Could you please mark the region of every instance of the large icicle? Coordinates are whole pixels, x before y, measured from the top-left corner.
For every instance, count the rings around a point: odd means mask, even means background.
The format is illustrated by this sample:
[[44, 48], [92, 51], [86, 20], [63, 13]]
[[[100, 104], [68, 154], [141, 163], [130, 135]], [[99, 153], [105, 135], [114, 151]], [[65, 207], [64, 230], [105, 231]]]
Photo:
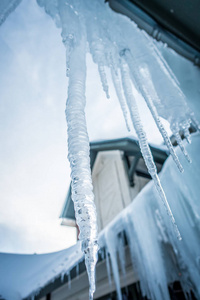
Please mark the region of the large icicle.
[[159, 179], [157, 172], [156, 166], [153, 160], [152, 154], [148, 144], [146, 134], [143, 128], [142, 122], [141, 122], [137, 106], [131, 87], [131, 82], [129, 76], [129, 71], [128, 66], [123, 59], [121, 66], [122, 82], [127, 103], [130, 113], [133, 124], [134, 127], [138, 137], [139, 141], [140, 148], [145, 162], [149, 172], [153, 180], [154, 180], [155, 186], [162, 201], [170, 218], [174, 228], [177, 238], [181, 240], [181, 237], [174, 218], [167, 200]]
[[68, 127], [68, 149], [69, 153], [68, 156], [71, 168], [72, 190], [72, 199], [74, 203], [76, 218], [80, 231], [80, 235], [79, 237], [82, 242], [82, 248], [85, 254], [85, 261], [89, 278], [90, 286], [90, 299], [93, 299], [93, 294], [95, 290], [95, 267], [97, 260], [97, 253], [98, 249], [97, 240], [96, 210], [95, 208], [90, 166], [89, 149], [89, 139], [88, 137], [84, 110], [86, 102], [85, 95], [86, 65], [86, 45], [85, 38], [82, 38], [79, 45], [75, 47], [71, 54], [70, 65], [70, 72], [68, 94], [68, 98], [66, 108], [66, 116]]

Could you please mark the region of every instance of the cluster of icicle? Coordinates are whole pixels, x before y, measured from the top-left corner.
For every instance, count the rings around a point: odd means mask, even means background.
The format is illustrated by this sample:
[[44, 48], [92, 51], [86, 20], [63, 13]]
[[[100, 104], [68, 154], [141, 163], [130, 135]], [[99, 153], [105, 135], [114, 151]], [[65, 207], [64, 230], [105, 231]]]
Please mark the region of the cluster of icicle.
[[[66, 111], [66, 115], [68, 126], [68, 136], [69, 158], [71, 167], [72, 187], [72, 198], [74, 202], [76, 216], [85, 255], [90, 284], [90, 296], [92, 300], [95, 287], [95, 266], [97, 259], [97, 236], [96, 213], [92, 188], [89, 153], [89, 142], [84, 111], [85, 105], [86, 51], [90, 52], [94, 61], [97, 65], [103, 89], [109, 99], [109, 89], [106, 74], [106, 69], [110, 69], [114, 86], [120, 103], [128, 130], [129, 130], [129, 115], [138, 137], [141, 151], [148, 169], [154, 181], [156, 188], [172, 222], [178, 239], [181, 239], [179, 231], [157, 174], [156, 168], [147, 140], [137, 107], [137, 96], [143, 97], [158, 127], [174, 161], [181, 172], [183, 172], [183, 168], [174, 150], [169, 137], [161, 121], [161, 117], [168, 120], [175, 138], [187, 160], [192, 162], [183, 144], [179, 132], [183, 132], [190, 144], [189, 128], [191, 124], [199, 130], [199, 125], [186, 103], [185, 97], [180, 88], [177, 80], [151, 38], [149, 37], [127, 18], [113, 12], [103, 0], [37, 0], [38, 4], [54, 19], [56, 24], [62, 31], [61, 35], [66, 49], [66, 72], [69, 79], [68, 97]], [[1, 16], [2, 23], [11, 10], [19, 4], [20, 0], [3, 0], [5, 8]]]
[[103, 257], [106, 261], [108, 277], [111, 292], [116, 286], [117, 298], [119, 300], [124, 299], [121, 291], [121, 287], [126, 287], [128, 282], [130, 283], [139, 281], [142, 296], [152, 300], [171, 300], [169, 289], [175, 281], [179, 282], [182, 288], [185, 298], [183, 299], [195, 299], [191, 296], [191, 292], [195, 295], [196, 299], [200, 299], [200, 274], [199, 270], [200, 262], [200, 213], [199, 198], [200, 158], [198, 154], [200, 145], [200, 136], [194, 133], [192, 144], [188, 149], [193, 162], [192, 168], [183, 157], [180, 158], [184, 167], [185, 172], [180, 177], [178, 171], [171, 158], [168, 159], [160, 174], [163, 187], [172, 209], [182, 236], [182, 241], [179, 241], [174, 234], [173, 228], [166, 212], [152, 183], [147, 184], [130, 205], [125, 209], [101, 232], [99, 242], [100, 248], [105, 247], [106, 253], [102, 252]]
[[135, 24], [126, 18], [115, 13], [101, 0], [50, 0], [37, 0], [38, 4], [45, 8], [46, 12], [55, 20], [56, 24], [62, 31], [61, 35], [66, 49], [66, 72], [69, 79], [68, 97], [66, 111], [66, 115], [68, 126], [68, 136], [69, 158], [71, 167], [72, 189], [72, 198], [74, 202], [76, 217], [85, 254], [87, 271], [89, 275], [90, 287], [90, 298], [92, 299], [95, 288], [95, 266], [97, 259], [97, 235], [96, 214], [92, 189], [89, 152], [89, 142], [84, 112], [85, 104], [86, 54], [87, 49], [91, 53], [93, 60], [97, 65], [103, 89], [109, 99], [109, 89], [106, 74], [106, 68], [110, 69], [114, 86], [120, 103], [128, 130], [129, 130], [129, 114], [138, 137], [141, 151], [149, 172], [153, 179], [157, 190], [171, 220], [178, 239], [182, 239], [157, 174], [157, 170], [148, 143], [146, 135], [140, 117], [137, 106], [137, 98], [139, 94], [145, 101], [179, 170], [183, 173], [183, 168], [175, 152], [168, 135], [161, 121], [161, 116], [170, 122], [172, 131], [181, 149], [187, 160], [191, 161], [182, 142], [179, 133], [181, 129], [190, 143], [189, 128], [191, 124], [199, 129], [193, 113], [188, 108], [183, 94], [175, 77], [151, 38], [137, 28]]

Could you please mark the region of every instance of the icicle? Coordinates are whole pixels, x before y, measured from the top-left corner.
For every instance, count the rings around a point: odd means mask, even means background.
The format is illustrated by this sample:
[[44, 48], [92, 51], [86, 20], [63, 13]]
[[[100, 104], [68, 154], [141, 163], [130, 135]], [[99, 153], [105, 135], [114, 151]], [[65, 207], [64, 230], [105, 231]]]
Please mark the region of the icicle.
[[111, 73], [113, 82], [118, 99], [122, 110], [126, 125], [128, 131], [130, 131], [130, 127], [128, 119], [128, 112], [127, 107], [122, 91], [122, 86], [118, 71], [117, 69], [117, 74], [113, 68], [111, 68]]
[[79, 278], [79, 262], [76, 266], [76, 278]]
[[61, 283], [62, 281], [63, 283], [65, 274], [64, 270], [61, 274]]
[[105, 258], [105, 251], [102, 247], [101, 249], [100, 247], [99, 254], [101, 258], [101, 260], [104, 260]]
[[118, 238], [118, 249], [119, 259], [120, 265], [122, 272], [124, 283], [126, 282], [126, 265], [125, 267], [126, 263], [125, 252], [125, 247], [124, 232], [121, 232]]
[[146, 134], [143, 128], [142, 122], [141, 122], [136, 102], [132, 92], [130, 79], [129, 78], [129, 73], [127, 64], [124, 63], [126, 62], [122, 62], [121, 66], [122, 82], [125, 96], [130, 113], [133, 125], [137, 134], [141, 151], [142, 154], [148, 170], [151, 176], [154, 181], [155, 186], [162, 201], [170, 218], [174, 228], [174, 230], [176, 234], [178, 239], [181, 240], [181, 236], [170, 208], [158, 176], [156, 166], [153, 160], [152, 154], [148, 144]]
[[189, 130], [190, 125], [191, 121], [190, 119], [188, 120], [184, 120], [182, 124], [181, 125], [181, 129], [183, 130], [184, 136], [189, 144], [191, 144], [191, 136]]
[[110, 260], [109, 255], [107, 249], [106, 250], [106, 266], [108, 278], [109, 286], [113, 285], [112, 284], [111, 271]]
[[78, 46], [77, 45], [71, 54], [70, 65], [70, 72], [68, 94], [68, 98], [66, 106], [66, 116], [68, 127], [68, 149], [69, 153], [68, 156], [71, 168], [72, 190], [72, 199], [74, 203], [77, 225], [79, 226], [80, 232], [79, 238], [82, 242], [82, 248], [85, 254], [85, 262], [88, 274], [90, 286], [90, 299], [93, 299], [93, 294], [95, 290], [95, 267], [97, 260], [97, 253], [98, 249], [97, 240], [96, 209], [95, 209], [90, 166], [89, 149], [89, 140], [87, 132], [84, 109], [86, 104], [85, 95], [86, 65], [86, 54], [85, 50], [86, 44], [84, 36]]
[[102, 86], [107, 98], [109, 99], [110, 98], [109, 93], [109, 89], [107, 79], [105, 70], [104, 66], [100, 63], [98, 65], [98, 69], [102, 85]]
[[93, 23], [91, 25], [91, 22], [86, 22], [87, 35], [89, 43], [90, 51], [92, 55], [93, 60], [98, 66], [98, 71], [100, 76], [101, 84], [102, 82], [102, 87], [105, 93], [107, 98], [110, 98], [109, 94], [109, 90], [106, 73], [105, 70], [105, 64], [106, 60], [105, 55], [105, 49], [103, 41], [101, 37], [98, 21], [95, 19], [93, 19]]
[[182, 140], [179, 133], [179, 128], [177, 123], [176, 123], [172, 125], [171, 128], [172, 131], [179, 146], [184, 155], [190, 164], [192, 162], [190, 157], [189, 156], [189, 155], [186, 150]]
[[117, 294], [118, 300], [122, 300], [122, 297], [120, 283], [120, 279], [118, 267], [117, 260], [117, 242], [116, 240], [117, 238], [112, 230], [108, 230], [110, 229], [108, 227], [107, 230], [105, 232], [105, 239], [107, 248], [110, 255], [111, 262], [112, 266], [113, 275], [116, 287]]
[[173, 215], [169, 205], [165, 194], [160, 182], [160, 180], [157, 174], [154, 174], [152, 178], [153, 178], [155, 186], [157, 190], [159, 195], [162, 200], [166, 210], [170, 218], [174, 228], [174, 230], [177, 236], [178, 240], [182, 240], [182, 238], [180, 234], [179, 230], [177, 226]]
[[184, 134], [185, 137], [189, 145], [190, 143], [191, 145], [191, 136], [188, 128], [183, 128]]
[[71, 289], [71, 281], [70, 270], [67, 274], [68, 282], [68, 289]]
[[[138, 80], [140, 89], [145, 100], [154, 119], [157, 126], [162, 136], [164, 141], [170, 152], [170, 153], [180, 172], [184, 171], [182, 166], [176, 154], [172, 144], [168, 135], [160, 119], [155, 106], [153, 102], [152, 98], [157, 99], [158, 97], [154, 87], [153, 84], [148, 68], [144, 63], [139, 69], [140, 72], [142, 76], [142, 80]], [[159, 102], [159, 100], [156, 101]]]

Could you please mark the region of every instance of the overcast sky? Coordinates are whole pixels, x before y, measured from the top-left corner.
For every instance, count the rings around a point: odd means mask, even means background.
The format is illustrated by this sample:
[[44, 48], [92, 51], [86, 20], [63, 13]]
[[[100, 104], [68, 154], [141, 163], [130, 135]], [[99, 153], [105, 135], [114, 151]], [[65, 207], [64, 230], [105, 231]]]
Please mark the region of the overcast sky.
[[[0, 153], [0, 252], [34, 253], [49, 252], [65, 248], [75, 243], [75, 229], [60, 226], [59, 215], [63, 205], [70, 182], [70, 175], [69, 164], [67, 160], [67, 131], [64, 111], [67, 94], [67, 79], [65, 75], [65, 52], [61, 41], [60, 30], [56, 28], [53, 21], [37, 4], [35, 0], [23, 0], [17, 9], [8, 18], [0, 28], [0, 88], [1, 92], [0, 111], [0, 140], [1, 144]], [[128, 135], [122, 115], [112, 85], [110, 87], [111, 100], [106, 99], [102, 89], [96, 67], [88, 54], [87, 61], [87, 104], [86, 113], [90, 140], [120, 137]], [[161, 143], [161, 138], [143, 102], [139, 108], [143, 113], [143, 120], [150, 142]], [[128, 134], [134, 135], [134, 131]]]

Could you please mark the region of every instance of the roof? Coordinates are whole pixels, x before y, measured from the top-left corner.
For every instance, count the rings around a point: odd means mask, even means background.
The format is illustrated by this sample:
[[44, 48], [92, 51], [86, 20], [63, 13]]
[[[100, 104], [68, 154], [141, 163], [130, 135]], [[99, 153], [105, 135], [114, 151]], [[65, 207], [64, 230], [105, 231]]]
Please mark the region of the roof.
[[0, 253], [0, 266], [1, 264], [0, 273], [0, 299], [11, 300], [20, 300], [25, 298], [32, 294], [32, 292], [36, 293], [40, 291], [42, 287], [46, 286], [50, 283], [54, 282], [56, 278], [60, 278], [62, 274], [64, 275], [67, 271], [72, 269], [75, 264], [82, 259], [83, 255], [81, 250], [80, 243], [77, 243], [76, 245], [64, 250], [57, 252], [46, 254], [34, 254], [30, 255], [22, 254]]
[[[138, 140], [132, 137], [124, 137], [126, 138], [121, 138], [109, 140], [104, 140], [94, 141], [90, 143], [90, 155], [91, 169], [93, 168], [96, 157], [98, 152], [102, 151], [106, 151], [119, 150], [124, 152], [126, 156], [136, 156], [139, 152], [140, 154], [140, 148], [138, 142]], [[61, 213], [60, 218], [64, 218], [72, 220], [75, 220], [75, 215], [73, 202], [71, 198], [71, 185], [70, 187], [67, 194], [67, 195], [62, 212]], [[153, 145], [151, 143], [150, 148], [153, 156], [156, 163], [163, 164], [166, 159], [168, 156], [168, 152], [165, 146], [161, 146]]]
[[160, 24], [169, 31], [173, 33], [199, 51], [200, 51], [200, 20], [199, 16], [200, 6], [200, 0], [193, 0], [192, 2], [189, 0], [182, 0], [181, 2], [178, 0], [166, 0], [162, 1], [158, 0], [154, 0], [150, 1], [146, 0], [130, 0], [137, 5], [145, 11], [151, 16]]
[[131, 18], [138, 26], [139, 28], [143, 29], [154, 38], [163, 42], [180, 54], [193, 62], [200, 67], [200, 20], [199, 16], [200, 6], [200, 0], [181, 0], [183, 1], [175, 0], [154, 0], [150, 1], [146, 0], [108, 0], [111, 8], [117, 12], [124, 14]]

